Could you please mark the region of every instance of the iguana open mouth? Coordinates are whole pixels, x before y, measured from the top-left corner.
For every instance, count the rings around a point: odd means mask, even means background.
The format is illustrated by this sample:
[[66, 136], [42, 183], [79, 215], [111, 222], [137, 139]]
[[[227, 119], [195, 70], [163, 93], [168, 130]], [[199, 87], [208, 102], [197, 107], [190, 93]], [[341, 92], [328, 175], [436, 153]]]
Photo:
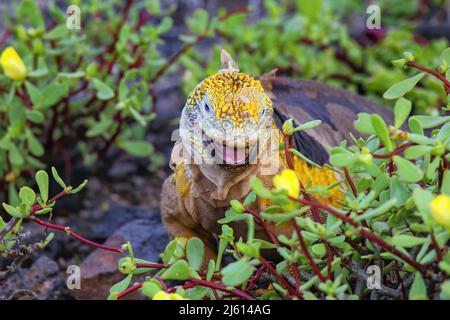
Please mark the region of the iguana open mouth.
[[215, 139], [207, 135], [203, 130], [203, 145], [205, 149], [207, 154], [211, 156], [214, 160], [215, 164], [223, 166], [242, 166], [250, 164], [250, 161], [256, 156], [257, 148], [258, 150], [257, 144], [251, 144], [247, 141], [238, 140], [238, 141], [230, 139], [224, 142], [222, 139]]

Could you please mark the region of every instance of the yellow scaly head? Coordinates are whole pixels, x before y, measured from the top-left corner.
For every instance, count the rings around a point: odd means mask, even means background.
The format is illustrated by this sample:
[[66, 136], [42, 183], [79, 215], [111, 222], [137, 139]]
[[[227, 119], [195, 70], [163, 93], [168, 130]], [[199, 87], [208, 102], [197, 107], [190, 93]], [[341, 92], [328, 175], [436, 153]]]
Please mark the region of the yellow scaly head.
[[257, 145], [265, 141], [272, 126], [272, 102], [266, 94], [259, 81], [248, 75], [240, 72], [236, 64], [227, 52], [223, 50], [221, 51], [222, 69], [202, 81], [190, 94], [183, 111], [180, 125], [183, 142], [192, 144], [193, 151], [201, 151], [201, 159], [210, 163], [232, 165], [241, 165], [250, 163], [249, 157], [257, 156]]

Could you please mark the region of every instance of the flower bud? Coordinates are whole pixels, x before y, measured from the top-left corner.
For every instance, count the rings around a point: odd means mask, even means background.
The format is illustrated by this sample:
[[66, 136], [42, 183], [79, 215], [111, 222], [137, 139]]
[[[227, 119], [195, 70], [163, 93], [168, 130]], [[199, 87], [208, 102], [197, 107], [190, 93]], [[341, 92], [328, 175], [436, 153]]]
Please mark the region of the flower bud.
[[439, 224], [444, 227], [448, 230], [450, 230], [450, 196], [443, 194], [437, 196], [431, 201], [430, 206], [431, 212], [433, 217], [436, 221]]
[[27, 71], [25, 66], [21, 58], [14, 48], [10, 46], [5, 49], [2, 53], [0, 57], [0, 63], [6, 76], [14, 80], [24, 80], [27, 75]]
[[282, 126], [282, 133], [287, 136], [291, 135], [295, 132], [294, 131], [293, 119], [289, 119], [285, 121]]

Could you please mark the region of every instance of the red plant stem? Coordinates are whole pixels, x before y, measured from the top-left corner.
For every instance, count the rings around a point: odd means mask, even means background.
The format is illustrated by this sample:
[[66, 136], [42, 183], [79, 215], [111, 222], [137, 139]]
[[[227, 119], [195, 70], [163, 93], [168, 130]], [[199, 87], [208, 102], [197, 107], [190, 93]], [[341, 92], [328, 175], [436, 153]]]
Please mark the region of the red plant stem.
[[9, 29], [5, 29], [0, 37], [0, 47], [2, 47], [4, 42], [6, 41], [10, 33], [10, 30]]
[[296, 291], [300, 294], [300, 300], [304, 300], [303, 294], [301, 293], [300, 286], [300, 275], [298, 270], [298, 266], [295, 262], [292, 267], [293, 267], [292, 269], [294, 274], [295, 282], [295, 287]]
[[46, 222], [35, 217], [36, 216], [31, 216], [30, 219], [31, 220], [36, 223], [49, 229], [51, 229], [65, 232], [70, 236], [82, 242], [97, 248], [109, 251], [120, 253], [122, 253], [122, 249], [108, 246], [96, 243], [90, 240], [84, 238], [72, 231], [71, 231], [69, 227], [54, 224]]
[[206, 287], [213, 289], [220, 290], [220, 291], [230, 293], [246, 300], [255, 300], [255, 298], [243, 291], [238, 289], [229, 289], [225, 286], [223, 285], [217, 284], [213, 282], [201, 279], [191, 278], [190, 277], [189, 281], [196, 285], [198, 285]]
[[450, 94], [450, 83], [446, 78], [446, 77], [437, 71], [426, 67], [419, 64], [414, 61], [410, 61], [412, 62], [407, 62], [406, 65], [415, 68], [432, 75], [437, 78], [443, 83], [445, 91], [447, 95]]
[[[63, 190], [53, 197], [46, 202], [46, 205], [50, 205], [51, 204], [63, 196], [67, 195], [65, 194], [67, 193]], [[31, 208], [30, 213], [32, 215], [33, 215], [38, 211], [42, 209], [42, 207], [38, 204], [36, 204]]]
[[[8, 233], [12, 230], [15, 225], [17, 221], [17, 217], [12, 217], [4, 229], [0, 230], [0, 240]], [[61, 197], [65, 195], [66, 195], [65, 191], [62, 191], [56, 195], [46, 202], [46, 206], [47, 205], [51, 204]], [[36, 204], [31, 208], [30, 213], [30, 215], [33, 215], [42, 208], [40, 204]]]
[[122, 127], [124, 120], [124, 118], [120, 116], [120, 113], [118, 116], [118, 123], [115, 131], [108, 141], [107, 140], [104, 146], [100, 151], [99, 149], [99, 156], [105, 156], [113, 143], [114, 143], [117, 138], [121, 132]]
[[45, 145], [47, 150], [51, 150], [50, 149], [53, 145], [53, 134], [56, 127], [56, 125], [58, 117], [58, 113], [57, 106], [53, 109], [53, 114], [50, 122], [50, 126], [48, 128], [46, 136], [46, 143]]
[[[425, 275], [427, 274], [427, 270], [425, 266], [419, 263], [407, 255], [400, 251], [394, 246], [388, 243], [384, 240], [375, 234], [371, 232], [365, 228], [361, 228], [360, 235], [369, 240], [379, 245], [384, 249], [395, 255], [409, 264]], [[291, 198], [293, 200], [308, 206], [314, 207], [314, 206], [330, 213], [336, 217], [349, 224], [356, 228], [362, 227], [358, 223], [351, 218], [341, 213], [326, 205], [317, 202], [299, 198]]]
[[[291, 140], [291, 136], [287, 135], [284, 135], [284, 148], [286, 161], [289, 169], [294, 171], [295, 173], [295, 169], [292, 158], [292, 155], [290, 151]], [[316, 209], [312, 207], [311, 212], [311, 213], [315, 222], [320, 223], [321, 223], [319, 214], [318, 214]], [[311, 196], [305, 191], [302, 181], [299, 179], [300, 188], [302, 193], [305, 198], [311, 200]]]
[[143, 282], [135, 284], [135, 285], [128, 288], [119, 294], [117, 295], [116, 299], [118, 300], [131, 293], [139, 289], [143, 286]]
[[135, 263], [134, 265], [138, 268], [169, 268], [171, 265], [164, 264], [158, 263]]
[[372, 154], [373, 158], [382, 159], [388, 159], [394, 156], [399, 154], [405, 150], [415, 145], [414, 143], [407, 143], [390, 152], [386, 154]]
[[388, 166], [389, 174], [391, 176], [392, 176], [395, 170], [395, 168], [394, 164], [393, 159], [391, 159]]
[[431, 235], [432, 245], [436, 253], [437, 258], [437, 262], [440, 262], [442, 260], [443, 256], [441, 248], [440, 248], [435, 236], [434, 231], [431, 231]]
[[332, 268], [333, 254], [331, 251], [331, 249], [329, 243], [325, 240], [322, 241], [326, 249], [327, 261], [327, 268], [328, 278], [333, 281], [334, 280], [334, 276], [332, 272]]
[[241, 13], [248, 13], [252, 10], [249, 7], [245, 6], [244, 7], [240, 7], [229, 11], [225, 13], [225, 14], [220, 17], [219, 16], [219, 21], [223, 21], [227, 19], [233, 15]]
[[[289, 149], [290, 149], [290, 142], [291, 136], [285, 135], [284, 136], [284, 147], [286, 162], [287, 162], [288, 168], [295, 171], [294, 168], [292, 157], [292, 156]], [[302, 188], [303, 190], [303, 185]]]
[[245, 291], [249, 291], [253, 289], [256, 285], [257, 281], [258, 282], [262, 275], [265, 269], [265, 267], [263, 266], [259, 268], [255, 274], [250, 280], [247, 287], [246, 286]]
[[351, 188], [352, 192], [355, 197], [357, 196], [357, 190], [355, 185], [350, 175], [348, 168], [345, 165], [343, 168], [346, 179], [348, 182]]
[[261, 256], [258, 259], [263, 265], [276, 279], [281, 285], [283, 287], [292, 295], [296, 296], [300, 299], [301, 294], [294, 289], [286, 280], [283, 276], [279, 274], [273, 266], [266, 260]]
[[[314, 261], [310, 253], [309, 252], [307, 247], [304, 241], [304, 239], [301, 233], [300, 227], [298, 225], [294, 220], [293, 223], [296, 232], [299, 239], [300, 245], [302, 249], [302, 251], [298, 250], [298, 249], [295, 245], [294, 247], [297, 251], [305, 255], [309, 262], [315, 274], [317, 275], [321, 282], [325, 282], [327, 281], [326, 277], [322, 274], [316, 263]], [[331, 268], [331, 263], [330, 265], [330, 270]]]
[[27, 108], [28, 109], [32, 109], [32, 103], [27, 93], [20, 87], [15, 91], [15, 95], [21, 99], [23, 99], [22, 100]]
[[279, 247], [281, 247], [281, 245], [278, 240], [276, 236], [274, 234], [270, 229], [266, 222], [260, 217], [258, 213], [250, 209], [245, 209], [244, 213], [248, 213], [254, 216], [257, 221], [261, 224], [265, 231], [268, 236], [273, 243]]
[[[101, 62], [101, 64], [99, 68], [100, 70], [104, 68], [105, 64], [104, 57], [106, 54], [104, 53], [111, 53], [114, 49], [118, 39], [121, 30], [123, 26], [128, 18], [129, 13], [134, 0], [127, 0], [123, 9], [123, 12], [122, 17], [118, 24], [115, 28], [115, 32], [112, 34], [112, 38], [110, 43], [108, 47], [106, 48], [105, 52], [99, 55], [99, 58]], [[117, 57], [117, 53], [114, 52], [113, 56], [107, 65], [108, 67], [108, 72], [109, 74], [112, 69], [112, 67]]]

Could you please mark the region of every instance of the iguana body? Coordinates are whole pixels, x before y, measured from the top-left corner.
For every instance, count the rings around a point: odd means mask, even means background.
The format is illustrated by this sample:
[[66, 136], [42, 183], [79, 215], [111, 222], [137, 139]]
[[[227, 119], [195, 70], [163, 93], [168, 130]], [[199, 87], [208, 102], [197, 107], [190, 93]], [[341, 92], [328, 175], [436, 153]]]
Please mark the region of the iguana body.
[[[359, 112], [376, 112], [389, 119], [390, 112], [354, 94], [319, 83], [299, 81], [263, 75], [260, 81], [238, 71], [234, 61], [223, 51], [222, 62], [224, 68], [198, 85], [190, 95], [184, 108], [180, 123], [181, 139], [176, 143], [172, 154], [171, 165], [175, 172], [164, 182], [161, 200], [161, 214], [170, 237], [199, 237], [204, 241], [209, 256], [213, 258], [216, 246], [216, 235], [221, 234], [221, 226], [216, 222], [223, 217], [233, 199], [243, 201], [251, 190], [250, 179], [254, 176], [259, 177], [267, 187], [271, 187], [273, 176], [287, 167], [284, 151], [278, 149], [278, 140], [275, 147], [267, 141], [267, 130], [280, 128], [285, 119], [292, 118], [299, 123], [321, 118], [322, 124], [306, 133], [302, 132], [295, 135], [296, 148], [315, 163], [322, 165], [329, 160], [325, 145], [335, 146], [344, 139], [349, 139], [349, 128], [353, 128], [353, 122]], [[295, 170], [302, 184], [311, 183], [312, 187], [330, 185], [338, 179], [329, 168], [311, 166], [298, 157], [293, 157]], [[333, 188], [327, 196], [318, 200], [335, 204], [344, 197], [337, 188]], [[232, 224], [236, 238], [246, 237], [246, 222]], [[261, 199], [251, 205], [251, 209], [259, 212], [271, 204]], [[290, 227], [285, 225], [276, 228], [271, 225], [276, 234], [291, 233]], [[255, 238], [268, 239], [260, 225], [256, 224]], [[197, 151], [212, 145], [215, 152], [205, 155]], [[252, 151], [257, 139], [260, 150]], [[217, 165], [217, 158], [227, 163]], [[250, 161], [250, 154], [254, 156], [257, 161]], [[272, 170], [267, 170], [267, 163], [272, 165]], [[199, 159], [193, 160], [200, 153]], [[197, 139], [203, 135], [203, 140]]]

